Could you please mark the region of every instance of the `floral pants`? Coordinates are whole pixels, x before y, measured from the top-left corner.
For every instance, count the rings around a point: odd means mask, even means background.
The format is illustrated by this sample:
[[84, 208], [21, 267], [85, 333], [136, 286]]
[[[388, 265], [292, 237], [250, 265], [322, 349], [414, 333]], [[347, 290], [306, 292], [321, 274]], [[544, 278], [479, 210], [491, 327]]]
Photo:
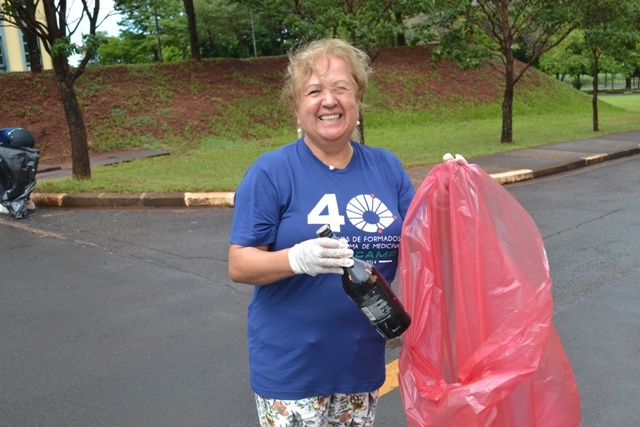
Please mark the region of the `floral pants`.
[[378, 390], [373, 392], [350, 394], [335, 394], [328, 396], [321, 396], [298, 400], [287, 400], [269, 399], [256, 395], [256, 401], [261, 427], [373, 427], [378, 395]]

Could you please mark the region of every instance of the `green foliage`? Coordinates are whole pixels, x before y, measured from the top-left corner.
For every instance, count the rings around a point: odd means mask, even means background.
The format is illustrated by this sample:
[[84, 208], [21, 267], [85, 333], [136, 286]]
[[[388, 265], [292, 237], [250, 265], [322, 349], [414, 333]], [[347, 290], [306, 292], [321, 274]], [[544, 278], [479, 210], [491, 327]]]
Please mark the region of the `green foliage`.
[[[321, 0], [309, 0], [302, 2], [283, 2], [279, 0], [194, 0], [201, 57], [240, 57], [278, 55], [284, 54], [299, 43], [324, 37], [340, 36], [349, 40], [375, 57], [381, 48], [393, 45], [397, 36], [405, 31], [403, 19], [423, 13], [430, 9], [432, 2], [428, 0], [339, 0], [331, 3]], [[155, 62], [159, 60], [160, 46], [164, 62], [187, 58], [188, 39], [186, 19], [181, 3], [168, 0], [149, 1], [116, 0], [116, 9], [124, 15], [122, 23], [129, 33], [123, 32], [120, 37], [150, 54]], [[140, 61], [140, 57], [132, 55], [115, 55], [122, 61]], [[100, 63], [119, 63], [106, 58], [107, 51], [103, 49]], [[156, 15], [158, 19], [159, 44], [156, 39]]]
[[[409, 7], [407, 2], [400, 2], [396, 3], [382, 0], [356, 1], [349, 1], [345, 0], [333, 2], [316, 0], [298, 3], [291, 7], [293, 14], [288, 17], [288, 26], [295, 35], [302, 40], [311, 40], [323, 37], [339, 36], [348, 40], [368, 52], [375, 57], [381, 48], [390, 46], [395, 40], [395, 36], [404, 30], [403, 23], [398, 21], [398, 16], [402, 16], [402, 6]], [[414, 1], [411, 7], [415, 10], [427, 7], [428, 1]], [[269, 3], [272, 8], [276, 0], [262, 1], [260, 3]]]
[[269, 29], [265, 27], [266, 23], [264, 19], [255, 14], [247, 7], [239, 2], [224, 0], [216, 0], [208, 1], [196, 0], [195, 5], [198, 31], [203, 57], [245, 57], [254, 56], [252, 38], [252, 18], [258, 43], [256, 47], [258, 56], [273, 54], [264, 42], [264, 37], [268, 37]]
[[455, 60], [464, 67], [476, 66], [489, 58], [500, 59], [504, 64], [512, 55], [524, 62], [533, 62], [543, 53], [560, 40], [576, 26], [580, 18], [580, 11], [575, 2], [569, 2], [553, 0], [514, 0], [503, 2], [495, 2], [487, 0], [435, 0], [435, 8], [438, 12], [429, 17], [421, 26], [423, 35], [430, 41], [435, 39], [439, 41], [436, 56]]
[[56, 39], [52, 47], [52, 56], [63, 56], [68, 57], [73, 55], [82, 53], [81, 47], [76, 44], [71, 42], [70, 36], [64, 36]]
[[[147, 56], [156, 61], [164, 58], [165, 48], [168, 55], [167, 59], [176, 60], [176, 48], [179, 53], [189, 46], [187, 24], [183, 3], [179, 1], [167, 0], [116, 0], [113, 7], [122, 14], [123, 20], [119, 22], [124, 28], [119, 37], [127, 40], [129, 51], [133, 50], [138, 54], [126, 56], [127, 60], [135, 60]], [[180, 53], [177, 58], [185, 60], [186, 56]]]
[[541, 56], [539, 63], [540, 69], [559, 76], [578, 76], [582, 74], [587, 74], [591, 68], [591, 57], [584, 48], [584, 36], [582, 30], [577, 30], [572, 33], [556, 47]]
[[[640, 8], [635, 0], [592, 0], [589, 4], [590, 8], [582, 25], [584, 37], [584, 49], [591, 52], [594, 68], [602, 56], [607, 56], [612, 59], [608, 67], [613, 67], [613, 62], [623, 62], [636, 47], [640, 40]], [[595, 68], [592, 70], [597, 73], [599, 69]]]
[[125, 30], [120, 33], [120, 37], [107, 37], [104, 43], [99, 46], [97, 53], [95, 62], [100, 65], [136, 64], [145, 63], [151, 63], [153, 60], [153, 44], [150, 49], [147, 42], [148, 40], [145, 36], [141, 36]]

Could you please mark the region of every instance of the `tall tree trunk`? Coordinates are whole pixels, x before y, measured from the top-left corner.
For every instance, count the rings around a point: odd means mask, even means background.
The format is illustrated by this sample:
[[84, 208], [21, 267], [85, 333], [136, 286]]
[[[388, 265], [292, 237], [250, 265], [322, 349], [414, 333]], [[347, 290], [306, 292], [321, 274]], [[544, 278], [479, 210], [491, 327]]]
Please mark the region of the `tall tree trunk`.
[[[23, 29], [23, 33], [26, 39], [28, 53], [29, 55], [31, 73], [41, 73], [43, 70], [40, 48], [38, 41], [38, 36], [34, 33], [30, 31], [25, 32]], [[36, 9], [34, 0], [26, 0], [24, 2], [27, 12], [31, 16], [36, 16]]]
[[199, 49], [199, 45], [198, 34], [196, 24], [196, 18], [194, 5], [193, 0], [183, 0], [184, 5], [188, 23], [188, 28], [191, 51], [191, 58], [198, 61], [201, 60]]
[[593, 79], [593, 90], [592, 103], [593, 125], [593, 131], [598, 133], [599, 129], [598, 108], [598, 85], [599, 63], [599, 54], [594, 50], [593, 52], [594, 56]]
[[630, 91], [632, 88], [632, 82], [631, 77], [625, 77], [625, 90]]
[[82, 111], [75, 92], [74, 83], [68, 61], [67, 57], [63, 56], [58, 56], [53, 58], [54, 71], [56, 80], [56, 85], [60, 95], [68, 126], [71, 143], [72, 161], [72, 174], [74, 179], [91, 179], [91, 174], [90, 161], [86, 130]]
[[[66, 14], [66, 1], [47, 0], [42, 2], [47, 25], [46, 33], [39, 36], [44, 43], [47, 50], [52, 57], [52, 61], [56, 85], [63, 105], [67, 122], [71, 142], [72, 162], [72, 174], [74, 179], [91, 179], [91, 172], [88, 143], [82, 110], [78, 101], [74, 86], [76, 80], [84, 71], [90, 57], [85, 55], [77, 66], [72, 69], [69, 64], [67, 53], [55, 54], [51, 47], [56, 45], [58, 41], [68, 40]], [[100, 5], [100, 0], [94, 0], [93, 17], [90, 21], [90, 32], [95, 35], [95, 27]], [[86, 0], [82, 0], [83, 7], [87, 7]]]
[[514, 79], [514, 59], [512, 54], [507, 54], [505, 64], [505, 85], [504, 96], [502, 106], [502, 124], [501, 143], [511, 143], [513, 140], [513, 109], [514, 87], [515, 86]]
[[159, 24], [157, 8], [157, 1], [154, 5], [154, 16], [155, 30], [157, 46], [156, 57], [156, 61], [159, 62], [163, 62], [162, 44], [161, 41]]
[[[405, 46], [407, 45], [405, 32], [403, 31], [402, 31], [397, 33], [396, 40], [396, 45], [399, 46]], [[403, 24], [403, 16], [402, 12], [396, 12], [395, 14], [395, 18], [396, 22], [400, 27], [404, 28], [402, 24]]]
[[31, 72], [36, 73], [41, 73], [43, 70], [41, 55], [37, 36], [31, 33], [26, 34], [27, 47], [29, 55], [30, 64], [30, 68]]

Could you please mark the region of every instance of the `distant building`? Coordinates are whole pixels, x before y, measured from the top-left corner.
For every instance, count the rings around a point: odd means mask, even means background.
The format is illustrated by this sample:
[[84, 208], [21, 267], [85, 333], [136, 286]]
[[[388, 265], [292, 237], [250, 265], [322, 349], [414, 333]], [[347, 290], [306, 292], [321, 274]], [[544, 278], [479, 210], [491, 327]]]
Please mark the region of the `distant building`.
[[[5, 21], [0, 16], [0, 72], [31, 71], [31, 60], [29, 56], [29, 51], [27, 47], [27, 38], [20, 29]], [[43, 69], [52, 69], [52, 63], [51, 58], [38, 39], [39, 48]], [[42, 7], [42, 2], [39, 6]]]

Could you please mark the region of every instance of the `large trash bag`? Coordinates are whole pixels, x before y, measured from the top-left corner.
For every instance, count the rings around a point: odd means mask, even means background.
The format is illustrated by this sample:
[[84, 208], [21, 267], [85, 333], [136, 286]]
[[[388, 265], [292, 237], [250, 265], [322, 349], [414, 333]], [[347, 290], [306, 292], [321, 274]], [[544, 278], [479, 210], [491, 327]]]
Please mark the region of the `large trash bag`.
[[25, 204], [36, 184], [36, 174], [39, 157], [39, 152], [37, 149], [18, 146], [0, 144], [0, 202], [9, 212], [15, 219], [25, 219], [28, 215]]
[[404, 334], [399, 360], [399, 378], [404, 408], [409, 427], [571, 427], [580, 425], [581, 412], [579, 395], [571, 367], [552, 322], [552, 283], [542, 237], [530, 216], [509, 193], [476, 165], [463, 165], [451, 161], [435, 166], [419, 188], [406, 216], [401, 238], [399, 268], [399, 291], [413, 323]]

